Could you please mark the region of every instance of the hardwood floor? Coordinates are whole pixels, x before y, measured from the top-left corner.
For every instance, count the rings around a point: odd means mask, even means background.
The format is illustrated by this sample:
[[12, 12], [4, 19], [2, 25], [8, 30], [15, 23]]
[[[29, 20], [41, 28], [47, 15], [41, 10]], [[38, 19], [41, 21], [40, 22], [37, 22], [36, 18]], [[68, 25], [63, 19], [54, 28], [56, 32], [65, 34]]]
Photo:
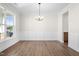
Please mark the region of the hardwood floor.
[[7, 49], [0, 54], [3, 56], [79, 56], [79, 53], [75, 51], [70, 48], [69, 48], [65, 45], [57, 41], [21, 41], [17, 43], [11, 47]]

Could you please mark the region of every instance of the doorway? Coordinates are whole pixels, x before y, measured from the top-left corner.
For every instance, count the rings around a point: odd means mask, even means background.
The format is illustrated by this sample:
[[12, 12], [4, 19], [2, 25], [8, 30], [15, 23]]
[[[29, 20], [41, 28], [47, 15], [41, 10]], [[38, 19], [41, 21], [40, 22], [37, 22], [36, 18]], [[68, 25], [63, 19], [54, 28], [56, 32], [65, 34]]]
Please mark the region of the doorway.
[[64, 43], [67, 47], [68, 45], [68, 12], [67, 12], [63, 14], [63, 35]]

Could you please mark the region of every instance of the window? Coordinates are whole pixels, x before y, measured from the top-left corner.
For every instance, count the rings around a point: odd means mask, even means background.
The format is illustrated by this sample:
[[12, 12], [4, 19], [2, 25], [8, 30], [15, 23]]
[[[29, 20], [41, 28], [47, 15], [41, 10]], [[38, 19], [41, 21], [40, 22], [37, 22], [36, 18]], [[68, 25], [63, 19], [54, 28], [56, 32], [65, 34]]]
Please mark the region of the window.
[[7, 13], [4, 13], [0, 12], [0, 40], [2, 40], [8, 37], [12, 37], [13, 35], [13, 33], [14, 29], [13, 31], [14, 27], [14, 16]]
[[14, 17], [10, 15], [6, 16], [6, 20], [5, 18], [6, 22], [6, 31], [7, 37], [12, 37], [13, 35], [14, 22]]

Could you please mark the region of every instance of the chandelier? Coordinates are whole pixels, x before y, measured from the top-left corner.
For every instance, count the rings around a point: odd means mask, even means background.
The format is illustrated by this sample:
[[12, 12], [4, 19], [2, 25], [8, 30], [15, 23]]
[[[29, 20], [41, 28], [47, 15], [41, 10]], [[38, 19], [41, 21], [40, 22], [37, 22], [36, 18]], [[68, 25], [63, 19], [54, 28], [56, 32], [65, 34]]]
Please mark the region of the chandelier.
[[39, 13], [37, 18], [36, 16], [36, 20], [41, 21], [43, 20], [43, 16], [42, 18], [41, 13], [40, 8], [41, 10], [40, 6], [41, 8], [41, 3], [38, 3], [39, 9], [38, 11]]

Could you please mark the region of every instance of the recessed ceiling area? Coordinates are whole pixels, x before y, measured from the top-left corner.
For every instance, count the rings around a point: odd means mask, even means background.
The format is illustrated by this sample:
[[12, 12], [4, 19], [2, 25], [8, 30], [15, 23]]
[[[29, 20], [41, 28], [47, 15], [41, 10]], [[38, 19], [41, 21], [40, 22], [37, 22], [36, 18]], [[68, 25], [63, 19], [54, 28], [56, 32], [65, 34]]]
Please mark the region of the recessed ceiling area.
[[[41, 3], [41, 8], [40, 6], [41, 10], [40, 8], [42, 14], [43, 13], [48, 13], [46, 12], [50, 13], [52, 12], [53, 13], [57, 13], [58, 12], [68, 5], [68, 3]], [[39, 7], [38, 4], [39, 3], [13, 3], [15, 4], [11, 4], [16, 8], [17, 8], [18, 11], [22, 13], [29, 12], [30, 13], [34, 12], [38, 12]]]

